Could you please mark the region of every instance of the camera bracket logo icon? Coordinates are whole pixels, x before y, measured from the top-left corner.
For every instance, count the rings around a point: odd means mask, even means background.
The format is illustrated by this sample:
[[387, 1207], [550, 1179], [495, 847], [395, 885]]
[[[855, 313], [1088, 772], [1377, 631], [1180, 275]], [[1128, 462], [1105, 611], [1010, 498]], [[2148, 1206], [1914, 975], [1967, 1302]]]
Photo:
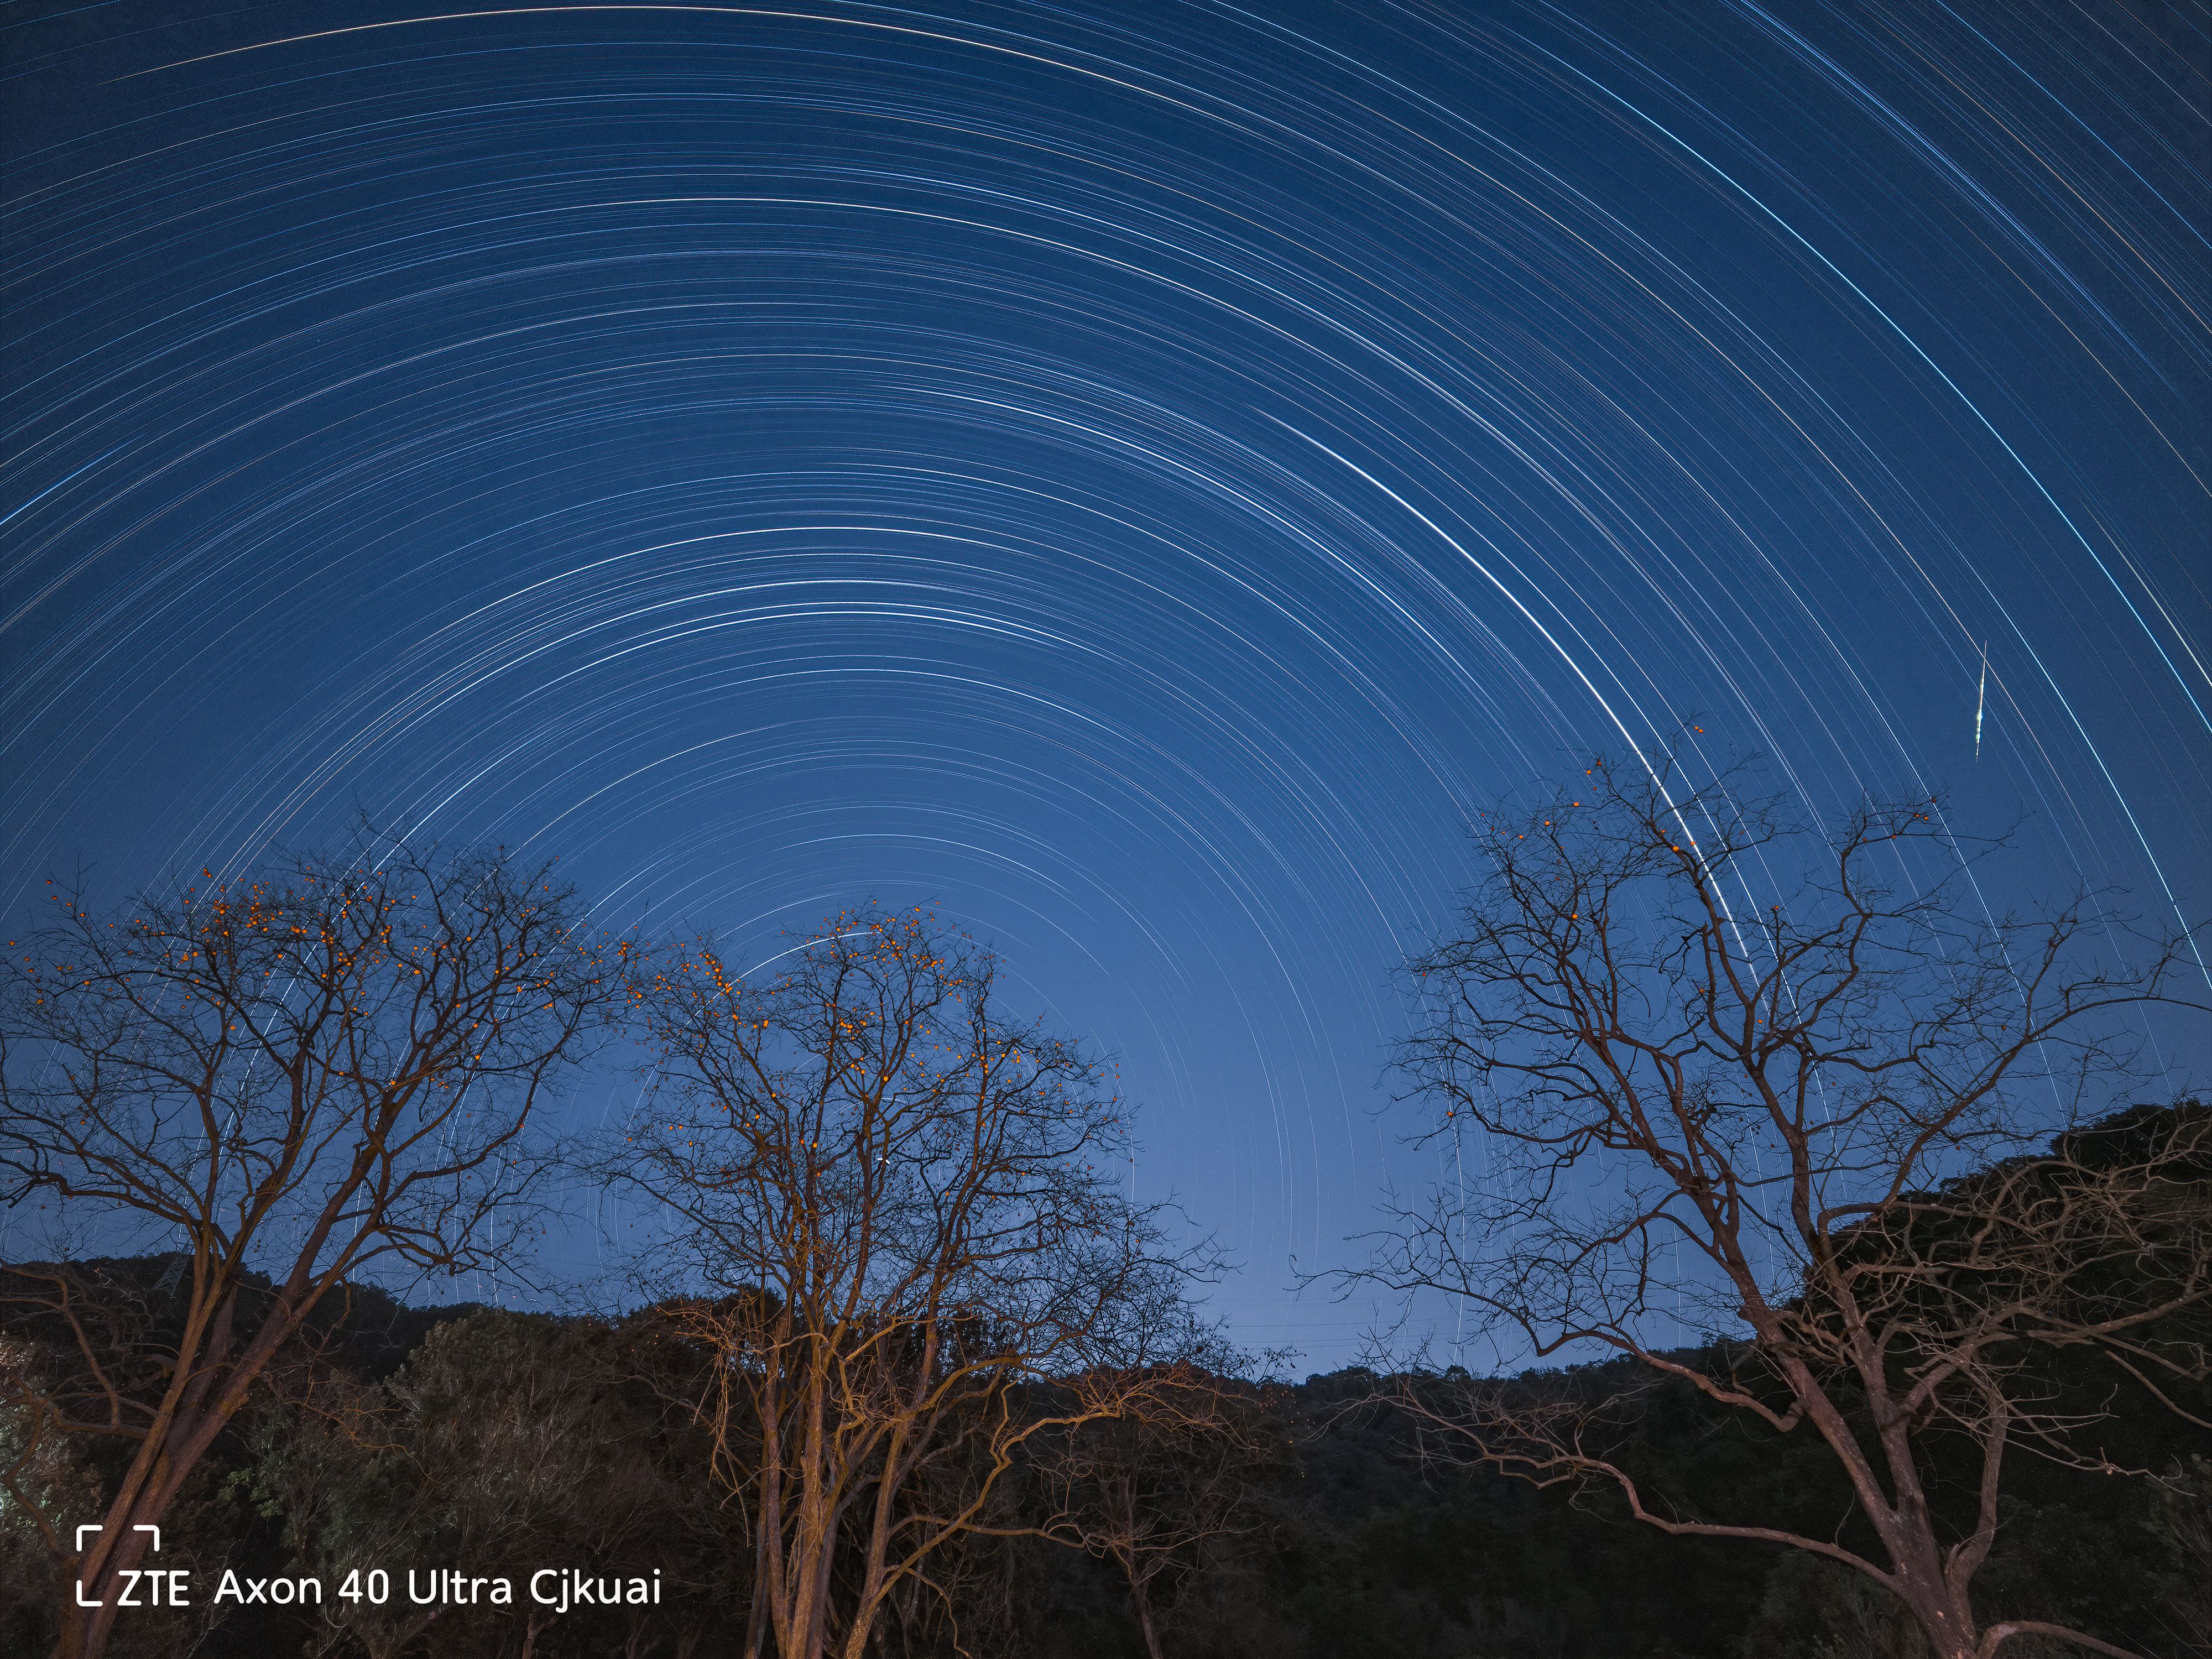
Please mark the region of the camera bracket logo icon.
[[[76, 1547], [81, 1557], [85, 1548], [85, 1534], [104, 1531], [104, 1525], [98, 1523], [80, 1524], [76, 1530]], [[154, 1534], [152, 1549], [158, 1553], [161, 1547], [161, 1534], [158, 1526], [147, 1523], [137, 1523], [131, 1529]], [[97, 1601], [87, 1601], [83, 1596], [83, 1584], [81, 1576], [75, 1585], [76, 1604], [80, 1607], [92, 1608], [104, 1606], [103, 1602]]]

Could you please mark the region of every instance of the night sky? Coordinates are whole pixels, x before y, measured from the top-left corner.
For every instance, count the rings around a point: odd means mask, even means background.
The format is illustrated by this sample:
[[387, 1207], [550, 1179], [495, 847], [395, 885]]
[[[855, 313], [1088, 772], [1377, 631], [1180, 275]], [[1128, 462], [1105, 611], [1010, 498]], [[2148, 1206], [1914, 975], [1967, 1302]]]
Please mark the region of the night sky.
[[[718, 931], [742, 962], [853, 901], [930, 902], [1004, 951], [1025, 1000], [1115, 1055], [1140, 1115], [1139, 1199], [1173, 1194], [1247, 1264], [1216, 1299], [1242, 1339], [1341, 1359], [1368, 1310], [1288, 1290], [1290, 1273], [1352, 1258], [1386, 1176], [1420, 1180], [1382, 1066], [1405, 1021], [1393, 974], [1470, 879], [1467, 814], [1601, 750], [1652, 752], [1688, 720], [1693, 775], [1756, 754], [1811, 816], [1830, 819], [1862, 791], [1948, 793], [1960, 829], [2020, 828], [1991, 902], [2113, 885], [2153, 921], [2212, 914], [2212, 281], [2207, 12], [2114, 3], [1294, 6], [216, 6], [4, 5], [6, 358], [0, 486], [0, 902], [22, 915], [47, 875], [82, 871], [96, 896], [335, 836], [362, 812], [394, 831], [553, 851], [615, 924]], [[636, 1085], [597, 1078], [562, 1109], [593, 1123]], [[2204, 1055], [2166, 1048], [2166, 1081], [2202, 1080]]]

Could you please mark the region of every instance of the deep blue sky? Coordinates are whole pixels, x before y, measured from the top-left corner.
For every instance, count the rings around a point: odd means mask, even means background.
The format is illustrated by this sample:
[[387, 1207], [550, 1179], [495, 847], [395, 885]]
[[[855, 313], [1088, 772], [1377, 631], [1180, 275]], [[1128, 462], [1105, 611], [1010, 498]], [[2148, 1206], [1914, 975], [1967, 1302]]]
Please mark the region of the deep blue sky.
[[[1757, 752], [1817, 815], [1868, 789], [1951, 788], [1962, 828], [2022, 827], [2016, 893], [2117, 884], [2152, 916], [2212, 913], [2212, 495], [2207, 14], [2108, 5], [1086, 6], [459, 7], [11, 3], [3, 7], [7, 442], [0, 447], [0, 899], [14, 915], [43, 875], [82, 865], [102, 892], [331, 835], [361, 809], [394, 829], [556, 849], [614, 919], [716, 927], [750, 951], [854, 899], [929, 899], [1001, 946], [1032, 1000], [1120, 1057], [1145, 1138], [1139, 1195], [1174, 1191], [1249, 1265], [1220, 1297], [1243, 1338], [1340, 1359], [1364, 1311], [1287, 1293], [1287, 1270], [1341, 1260], [1388, 1173], [1419, 1176], [1382, 1103], [1397, 962], [1439, 924], [1468, 871], [1464, 814], [1592, 749], [1648, 745], [1695, 714], [1710, 763]], [[1983, 641], [1990, 695], [1979, 761], [1972, 728]]]

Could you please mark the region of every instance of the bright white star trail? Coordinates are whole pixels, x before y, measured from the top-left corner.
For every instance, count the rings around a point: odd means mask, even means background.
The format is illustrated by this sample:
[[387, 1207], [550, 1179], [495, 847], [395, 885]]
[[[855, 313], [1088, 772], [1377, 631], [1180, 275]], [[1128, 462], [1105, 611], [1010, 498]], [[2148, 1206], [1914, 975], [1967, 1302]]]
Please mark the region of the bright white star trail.
[[[1366, 1311], [1290, 1291], [1290, 1273], [1349, 1259], [1387, 1177], [1422, 1178], [1387, 1110], [1397, 964], [1449, 914], [1474, 808], [1604, 750], [1652, 750], [1688, 725], [1693, 771], [1753, 754], [1819, 816], [1867, 791], [1940, 793], [1963, 830], [2018, 829], [1992, 906], [2093, 887], [2171, 927], [2212, 912], [2212, 678], [2207, 669], [2212, 353], [2206, 13], [2063, 4], [1246, 6], [29, 6], [6, 9], [6, 447], [0, 465], [0, 873], [13, 915], [58, 872], [106, 892], [337, 835], [349, 822], [555, 851], [612, 921], [719, 930], [755, 951], [855, 900], [927, 901], [1001, 947], [1036, 1006], [1114, 1055], [1139, 1115], [1141, 1191], [1174, 1194], [1246, 1264], [1218, 1297], [1242, 1338], [1341, 1358]], [[2203, 1055], [2168, 1049], [2167, 1076], [2200, 1081]]]

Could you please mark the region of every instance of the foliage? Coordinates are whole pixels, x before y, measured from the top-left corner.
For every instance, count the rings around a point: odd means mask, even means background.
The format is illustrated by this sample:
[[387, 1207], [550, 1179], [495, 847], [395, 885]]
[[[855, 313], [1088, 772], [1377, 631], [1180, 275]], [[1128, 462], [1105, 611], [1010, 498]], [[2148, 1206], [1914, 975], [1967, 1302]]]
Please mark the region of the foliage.
[[[1602, 761], [1529, 813], [1485, 817], [1474, 837], [1485, 869], [1449, 939], [1413, 963], [1422, 1009], [1402, 1058], [1426, 1143], [1476, 1139], [1486, 1178], [1394, 1203], [1364, 1278], [1401, 1292], [1461, 1299], [1545, 1357], [1609, 1349], [1648, 1378], [1673, 1378], [1779, 1438], [1809, 1427], [1850, 1486], [1850, 1533], [1681, 1502], [1610, 1449], [1635, 1394], [1504, 1384], [1407, 1390], [1403, 1401], [1434, 1431], [1431, 1445], [1539, 1483], [1609, 1484], [1638, 1521], [1680, 1534], [1784, 1544], [1857, 1571], [1906, 1606], [1943, 1659], [1989, 1659], [2006, 1640], [2042, 1634], [2119, 1651], [2051, 1618], [1981, 1619], [1972, 1589], [2004, 1528], [2002, 1467], [2014, 1450], [2111, 1473], [2089, 1396], [2054, 1392], [2052, 1356], [2092, 1356], [2154, 1395], [2208, 1375], [2202, 1318], [2212, 1299], [2212, 1116], [2197, 1109], [2063, 1135], [2040, 1155], [2022, 1157], [2037, 1124], [2080, 1122], [2122, 1097], [2142, 1011], [2187, 1000], [2185, 939], [2144, 939], [2134, 966], [2111, 960], [2108, 938], [2126, 931], [2085, 897], [2036, 917], [1987, 917], [1966, 884], [1972, 854], [1946, 831], [1936, 801], [1865, 802], [1822, 836], [1729, 775], [1705, 787]], [[1686, 1364], [1657, 1338], [1684, 1316], [1714, 1337], [1719, 1364]], [[1939, 1444], [1964, 1442], [1979, 1467], [1963, 1487], [1939, 1486]]]
[[[118, 1613], [117, 1575], [134, 1569], [213, 1444], [332, 1289], [366, 1271], [454, 1272], [502, 1266], [543, 1164], [528, 1134], [533, 1104], [627, 995], [625, 949], [594, 939], [570, 890], [497, 851], [441, 855], [367, 842], [339, 855], [283, 860], [258, 875], [146, 893], [109, 916], [59, 893], [52, 922], [17, 942], [0, 978], [0, 1179], [9, 1200], [58, 1199], [65, 1232], [52, 1262], [13, 1267], [0, 1281], [8, 1311], [47, 1334], [40, 1363], [0, 1372], [29, 1456], [53, 1436], [129, 1442], [132, 1458], [86, 1547], [19, 1482], [8, 1495], [36, 1524], [52, 1565], [92, 1596], [60, 1601], [62, 1653], [99, 1655]], [[88, 1231], [179, 1250], [160, 1308], [86, 1279], [68, 1247]]]
[[[501, 1526], [535, 1550], [622, 1549], [623, 1487], [602, 1507], [593, 1474], [618, 1463], [649, 1475], [645, 1560], [683, 1583], [664, 1620], [635, 1631], [586, 1618], [554, 1620], [538, 1632], [532, 1659], [710, 1659], [745, 1651], [752, 1553], [683, 1402], [697, 1398], [705, 1360], [653, 1309], [614, 1320], [426, 1310], [411, 1316], [367, 1292], [320, 1344], [313, 1411], [272, 1393], [210, 1456], [202, 1521], [241, 1574], [331, 1570], [389, 1548], [385, 1565], [491, 1569]], [[1236, 1528], [1183, 1559], [1157, 1632], [1165, 1659], [1870, 1659], [1904, 1638], [1859, 1577], [1771, 1547], [1666, 1535], [1632, 1523], [1618, 1501], [1424, 1461], [1418, 1422], [1391, 1401], [1391, 1379], [1355, 1370], [1250, 1395], [1275, 1437], [1269, 1464], [1240, 1484]], [[2102, 1432], [2117, 1463], [2156, 1465], [2157, 1480], [2103, 1475], [2034, 1460], [2008, 1468], [1999, 1542], [1977, 1584], [1984, 1617], [2057, 1615], [2154, 1659], [2204, 1654], [2212, 1553], [2212, 1439], [2140, 1389], [2113, 1398]], [[1140, 1659], [1146, 1648], [1125, 1576], [1113, 1562], [1042, 1535], [1061, 1506], [1050, 1468], [1023, 1464], [1002, 1486], [990, 1531], [968, 1537], [934, 1578], [948, 1593], [902, 1601], [881, 1629], [879, 1650], [902, 1659]], [[1806, 1431], [1746, 1427], [1689, 1383], [1668, 1378], [1644, 1390], [1617, 1424], [1616, 1453], [1692, 1509], [1735, 1508], [1785, 1525], [1832, 1524], [1849, 1510], [1849, 1490]], [[124, 1628], [143, 1653], [221, 1658], [373, 1652], [365, 1622], [252, 1607], [204, 1633], [149, 1618]], [[514, 1659], [527, 1632], [508, 1608], [444, 1614], [397, 1650], [407, 1659]], [[43, 1602], [15, 1603], [7, 1651], [34, 1651], [47, 1633]], [[1630, 1372], [1620, 1362], [1559, 1374], [1589, 1398], [1616, 1396]], [[2095, 1373], [2052, 1370], [2052, 1389], [2109, 1390]], [[1969, 1464], [1937, 1468], [1937, 1487], [1971, 1486]], [[1725, 1351], [1681, 1350], [1684, 1365], [1723, 1367]], [[2181, 1395], [2195, 1415], [2212, 1415], [2212, 1389]], [[158, 1281], [159, 1258], [122, 1276]], [[114, 1480], [88, 1463], [78, 1479]]]
[[644, 1014], [660, 1060], [649, 1103], [604, 1160], [605, 1173], [662, 1208], [670, 1232], [647, 1276], [676, 1329], [717, 1359], [699, 1415], [712, 1434], [712, 1473], [748, 1516], [757, 1549], [755, 1617], [784, 1659], [862, 1658], [878, 1620], [901, 1594], [930, 1585], [947, 1547], [991, 1520], [994, 1490], [1036, 1437], [1092, 1421], [1182, 1408], [1182, 1394], [1168, 1370], [1188, 1329], [1182, 1296], [1205, 1258], [1171, 1244], [1160, 1211], [1130, 1205], [1115, 1179], [1127, 1139], [1126, 1109], [1078, 1044], [1003, 1010], [993, 954], [915, 914], [841, 915], [791, 951], [775, 976], [748, 980], [704, 940], [658, 964]]
[[[2033, 1146], [2006, 1099], [2023, 1056], [2070, 1053], [2080, 1100], [2124, 1073], [2097, 1013], [2159, 989], [2140, 974], [2061, 971], [2077, 917], [2045, 918], [2024, 988], [2017, 930], [1992, 947], [1930, 890], [1889, 894], [1853, 861], [1932, 833], [1917, 806], [1861, 814], [1834, 848], [1838, 878], [1748, 939], [1716, 898], [1716, 871], [1786, 840], [1771, 820], [1705, 801], [1692, 854], [1685, 811], [1592, 776], [1618, 833], [1539, 821], [1492, 835], [1504, 902], [1430, 962], [1433, 1014], [1408, 1054], [1452, 1135], [1472, 1120], [1521, 1149], [1471, 1215], [1408, 1206], [1383, 1276], [1478, 1297], [1559, 1358], [1595, 1340], [1612, 1358], [1504, 1377], [1361, 1370], [1263, 1384], [1190, 1302], [1214, 1258], [1118, 1189], [1127, 1115], [1097, 1060], [1000, 1004], [992, 953], [918, 915], [850, 913], [753, 978], [700, 942], [647, 966], [590, 939], [568, 894], [494, 855], [316, 865], [97, 918], [70, 904], [21, 965], [8, 1001], [0, 1167], [154, 1252], [100, 1256], [64, 1233], [47, 1260], [0, 1264], [0, 1645], [123, 1656], [793, 1659], [1921, 1659], [1930, 1623], [1899, 1563], [1944, 1577], [1947, 1616], [2038, 1659], [2069, 1640], [2166, 1659], [2212, 1647], [2211, 1111], [2193, 1102], [2124, 1111]], [[628, 1012], [654, 1042], [647, 1107], [589, 1167], [662, 1207], [639, 1308], [618, 1316], [405, 1307], [360, 1273], [507, 1263], [490, 1218], [532, 1190], [531, 1103], [606, 1017]], [[161, 1516], [166, 1565], [196, 1571], [194, 1607], [88, 1626], [72, 1610], [76, 1575], [128, 1569], [126, 1552], [75, 1561], [75, 1522]], [[1711, 1328], [1690, 1346], [1655, 1346], [1669, 1233], [1702, 1250]], [[523, 1588], [542, 1569], [654, 1582], [657, 1597], [550, 1609]], [[216, 1603], [222, 1570], [320, 1580], [320, 1604]], [[412, 1583], [447, 1571], [507, 1592], [416, 1601]], [[1601, 1148], [1613, 1177], [1567, 1202], [1549, 1188]], [[394, 1581], [381, 1603], [338, 1588], [375, 1567]]]

